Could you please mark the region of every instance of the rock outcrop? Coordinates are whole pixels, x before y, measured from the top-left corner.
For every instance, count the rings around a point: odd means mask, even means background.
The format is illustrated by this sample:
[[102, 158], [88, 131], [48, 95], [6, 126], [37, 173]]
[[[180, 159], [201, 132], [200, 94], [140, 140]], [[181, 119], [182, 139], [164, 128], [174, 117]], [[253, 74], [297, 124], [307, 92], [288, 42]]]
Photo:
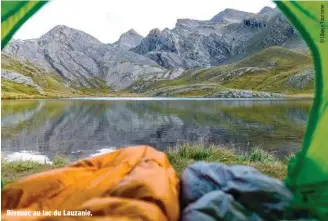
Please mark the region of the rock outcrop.
[[43, 89], [38, 85], [34, 83], [31, 77], [28, 77], [16, 72], [11, 71], [7, 70], [2, 70], [1, 73], [1, 77], [4, 81], [5, 80], [21, 84], [28, 86], [29, 86], [35, 89], [40, 93], [42, 94], [43, 93]]
[[306, 70], [304, 71], [296, 74], [288, 78], [287, 84], [292, 87], [296, 89], [304, 89], [307, 85], [308, 87], [309, 83], [313, 83], [314, 79], [314, 71], [312, 70]]
[[276, 93], [263, 92], [259, 92], [250, 90], [243, 90], [227, 89], [229, 90], [225, 90], [219, 91], [213, 94], [212, 97], [229, 98], [283, 98], [284, 96], [284, 95]]

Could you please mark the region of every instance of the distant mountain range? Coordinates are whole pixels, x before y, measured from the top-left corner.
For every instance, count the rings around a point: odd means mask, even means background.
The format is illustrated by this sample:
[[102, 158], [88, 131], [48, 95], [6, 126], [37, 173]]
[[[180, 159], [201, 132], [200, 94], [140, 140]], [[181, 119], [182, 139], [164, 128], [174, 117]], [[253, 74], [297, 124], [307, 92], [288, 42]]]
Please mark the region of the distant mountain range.
[[[132, 29], [122, 34], [118, 41], [112, 44], [104, 44], [89, 34], [61, 25], [57, 26], [37, 39], [21, 40], [12, 40], [2, 53], [2, 92], [9, 98], [26, 95], [55, 96], [94, 95], [101, 94], [105, 95], [109, 92], [127, 92], [140, 93], [142, 87], [140, 83], [148, 82], [143, 88], [152, 88], [151, 84], [157, 85], [164, 81], [179, 82], [180, 78], [192, 75], [193, 69], [197, 72], [201, 69], [225, 65], [235, 67], [235, 63], [273, 46], [280, 46], [284, 52], [302, 54], [305, 60], [301, 62], [301, 66], [306, 65], [306, 69], [311, 69], [311, 62], [308, 55], [305, 43], [295, 29], [278, 10], [266, 6], [258, 13], [251, 13], [230, 9], [226, 9], [216, 15], [210, 20], [203, 21], [187, 19], [178, 19], [175, 28], [160, 30], [156, 28], [150, 31], [145, 38]], [[313, 73], [309, 71], [302, 84], [311, 91], [314, 87], [306, 85], [313, 83]], [[252, 67], [243, 67], [246, 71], [243, 75], [248, 74], [247, 70], [262, 68], [259, 64], [252, 64]], [[297, 68], [286, 65], [290, 77], [298, 73], [291, 71]], [[256, 88], [246, 88], [251, 96], [258, 96], [253, 93]], [[287, 90], [297, 93], [303, 89], [292, 88]], [[222, 87], [222, 81], [212, 82], [212, 84]], [[265, 90], [271, 92], [287, 92], [276, 90]], [[274, 56], [280, 57], [275, 48]], [[235, 91], [243, 88], [230, 87]], [[231, 72], [224, 72], [223, 76], [231, 74]], [[237, 96], [245, 96], [244, 92]], [[271, 56], [265, 56], [268, 60]], [[150, 95], [153, 91], [148, 91]]]

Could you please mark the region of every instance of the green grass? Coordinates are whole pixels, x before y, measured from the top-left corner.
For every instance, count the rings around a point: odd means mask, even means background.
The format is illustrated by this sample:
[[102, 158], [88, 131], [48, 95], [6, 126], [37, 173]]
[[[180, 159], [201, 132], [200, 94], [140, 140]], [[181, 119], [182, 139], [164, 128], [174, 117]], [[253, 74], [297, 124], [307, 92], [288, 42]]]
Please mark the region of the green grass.
[[[231, 150], [222, 146], [212, 145], [206, 147], [202, 144], [192, 144], [184, 143], [171, 148], [166, 151], [167, 156], [172, 165], [175, 169], [178, 175], [189, 165], [197, 161], [216, 162], [224, 163], [230, 165], [237, 164], [248, 165], [256, 168], [265, 174], [282, 180], [287, 174], [287, 157], [285, 161], [278, 160], [274, 156], [263, 150], [256, 148], [251, 152], [246, 154], [238, 155]], [[22, 161], [10, 162], [2, 161], [2, 176], [6, 184], [13, 182], [29, 175], [57, 168], [63, 167], [69, 164], [67, 159], [60, 157], [56, 157], [53, 162], [53, 164], [43, 164], [31, 161]]]
[[276, 69], [281, 70], [288, 70], [292, 67], [300, 65], [309, 64], [311, 64], [312, 60], [310, 56], [306, 53], [295, 52], [295, 51], [288, 49], [276, 46], [272, 47], [270, 47], [263, 50], [259, 52], [249, 56], [236, 63], [235, 64], [236, 67], [246, 67], [244, 66], [253, 67], [258, 67], [265, 66], [270, 62], [276, 62]]
[[27, 86], [23, 84], [13, 82], [5, 80], [2, 80], [1, 83], [1, 87], [2, 93], [7, 93], [24, 94], [29, 95], [40, 94], [35, 88], [28, 86]]
[[1, 171], [4, 182], [5, 185], [12, 182], [16, 181], [26, 176], [45, 171], [66, 166], [68, 162], [65, 158], [57, 157], [56, 157], [53, 163], [54, 164], [43, 164], [38, 162], [30, 161], [16, 161], [10, 162], [2, 161], [1, 165], [2, 165]]
[[253, 163], [251, 162], [269, 163], [274, 163], [279, 162], [273, 155], [257, 147], [253, 149], [252, 152], [248, 153], [244, 153], [238, 156], [238, 161], [242, 162], [246, 162]]
[[209, 147], [205, 147], [201, 144], [182, 144], [167, 151], [167, 155], [172, 165], [179, 174], [189, 165], [197, 161], [216, 162], [224, 163], [229, 165], [238, 164], [246, 165], [254, 167], [265, 174], [276, 178], [281, 179], [285, 178], [287, 174], [287, 165], [285, 161], [280, 161], [266, 151], [256, 148], [251, 152], [247, 154], [238, 155], [231, 150], [221, 146], [211, 145]]

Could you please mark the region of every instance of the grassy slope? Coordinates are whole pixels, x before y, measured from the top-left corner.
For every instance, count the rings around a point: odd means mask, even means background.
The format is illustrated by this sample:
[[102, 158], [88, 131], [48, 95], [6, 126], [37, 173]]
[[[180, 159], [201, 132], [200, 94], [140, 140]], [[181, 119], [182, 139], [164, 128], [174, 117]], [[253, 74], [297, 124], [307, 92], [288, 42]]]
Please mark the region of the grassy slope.
[[24, 76], [31, 77], [34, 83], [40, 86], [45, 92], [41, 93], [39, 91], [32, 87], [17, 83], [5, 80], [1, 80], [1, 97], [4, 99], [27, 98], [64, 97], [69, 97], [91, 95], [105, 95], [108, 93], [109, 89], [102, 80], [97, 79], [93, 79], [101, 88], [97, 88], [73, 87], [66, 84], [61, 77], [54, 73], [50, 73], [29, 63], [22, 63], [4, 54], [1, 55], [2, 61], [1, 68], [4, 69], [14, 71], [24, 75]]
[[[185, 71], [179, 78], [172, 80], [162, 80], [154, 82], [146, 81], [138, 81], [130, 87], [143, 86], [137, 92], [132, 89], [113, 94], [112, 96], [134, 95], [143, 96], [172, 96], [205, 97], [222, 90], [233, 89], [240, 89], [281, 93], [292, 96], [305, 97], [312, 96], [313, 92], [313, 81], [309, 82], [303, 89], [296, 89], [288, 85], [287, 82], [289, 77], [306, 69], [312, 69], [312, 64], [310, 54], [297, 52], [280, 47], [271, 47], [231, 64], [214, 67]], [[6, 55], [2, 54], [2, 69], [12, 70], [32, 78], [34, 82], [44, 89], [44, 93], [40, 94], [37, 90], [31, 87], [16, 83], [2, 80], [2, 98], [31, 98], [54, 97], [67, 97], [93, 95], [102, 96], [109, 96], [109, 89], [101, 79], [93, 79], [100, 88], [79, 88], [66, 85], [63, 80], [57, 75], [53, 73], [45, 73], [45, 71], [30, 64], [23, 64], [13, 59]], [[244, 67], [260, 67], [269, 69], [265, 71], [253, 73], [246, 73], [238, 77], [226, 77], [229, 72]], [[268, 63], [276, 63], [272, 69], [268, 67]]]
[[[253, 55], [247, 57], [240, 61], [231, 64], [214, 67], [197, 69], [198, 70], [187, 71], [178, 78], [173, 80], [163, 80], [151, 83], [147, 82], [137, 82], [136, 85], [144, 85], [143, 89], [140, 91], [146, 94], [150, 94], [154, 91], [161, 89], [169, 91], [177, 96], [206, 96], [216, 91], [228, 88], [281, 93], [294, 96], [298, 94], [302, 94], [302, 96], [312, 95], [313, 91], [313, 81], [309, 82], [304, 88], [298, 90], [289, 86], [287, 83], [289, 77], [306, 69], [312, 69], [312, 64], [311, 57], [305, 53], [301, 53], [280, 47], [272, 47], [263, 50]], [[247, 73], [239, 77], [234, 77], [226, 78], [227, 73], [242, 67], [256, 67], [267, 68], [269, 63], [275, 63], [274, 68], [268, 68], [268, 71], [253, 73]], [[187, 89], [181, 94], [181, 89]]]
[[287, 81], [289, 77], [297, 73], [301, 72], [305, 69], [312, 69], [312, 62], [311, 57], [307, 54], [297, 52], [283, 48], [279, 47], [272, 47], [263, 50], [260, 52], [246, 58], [241, 61], [232, 65], [236, 68], [245, 67], [265, 67], [270, 62], [275, 62], [276, 66], [269, 71], [262, 73], [245, 75], [239, 78], [226, 81], [224, 85], [228, 87], [235, 87], [243, 89], [262, 90], [262, 91], [279, 92], [290, 94], [309, 92], [313, 92], [313, 81], [309, 84], [303, 89], [299, 91], [287, 86]]
[[[224, 163], [229, 165], [236, 164], [248, 165], [256, 168], [265, 174], [280, 179], [286, 178], [287, 170], [287, 158], [286, 162], [277, 160], [275, 157], [262, 150], [255, 148], [251, 153], [247, 154], [237, 155], [232, 151], [226, 148], [219, 146], [214, 146], [205, 147], [200, 144], [182, 144], [166, 151], [169, 160], [179, 176], [183, 170], [189, 165], [197, 161], [216, 162]], [[52, 165], [28, 161], [19, 162], [2, 162], [2, 174], [5, 184], [15, 181], [29, 175], [49, 170], [66, 166], [69, 163], [64, 158], [57, 157]]]

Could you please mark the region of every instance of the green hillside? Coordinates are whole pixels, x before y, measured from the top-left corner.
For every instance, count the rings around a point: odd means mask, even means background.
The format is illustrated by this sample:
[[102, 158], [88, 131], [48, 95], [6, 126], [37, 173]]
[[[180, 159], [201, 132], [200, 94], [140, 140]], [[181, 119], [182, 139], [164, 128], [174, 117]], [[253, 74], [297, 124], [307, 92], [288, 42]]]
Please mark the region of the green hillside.
[[[253, 97], [269, 97], [275, 93], [291, 96], [312, 96], [314, 88], [314, 77], [311, 57], [308, 53], [298, 52], [280, 47], [271, 47], [231, 64], [214, 67], [194, 69], [186, 71], [176, 79], [160, 80], [139, 80], [126, 90], [115, 92], [115, 96], [125, 95], [129, 93], [133, 93], [137, 96], [170, 96], [193, 97], [242, 97], [245, 95], [234, 95], [241, 90], [247, 90], [246, 93], [254, 93]], [[2, 54], [2, 70], [14, 71], [32, 79], [35, 84], [41, 88], [41, 91], [31, 86], [3, 79], [1, 84], [2, 88], [2, 98], [8, 99], [19, 98], [73, 97], [76, 96], [105, 96], [113, 93], [103, 80], [99, 79], [91, 79], [97, 87], [89, 88], [78, 86], [80, 82], [69, 83], [62, 78], [57, 74], [48, 72], [29, 63], [22, 63], [6, 55]], [[270, 92], [258, 96], [257, 92]]]
[[223, 90], [238, 89], [269, 92], [280, 93], [287, 95], [307, 94], [312, 96], [314, 85], [314, 77], [311, 56], [306, 53], [297, 52], [281, 47], [273, 47], [262, 50], [262, 51], [247, 57], [240, 61], [231, 64], [214, 67], [197, 69], [184, 72], [179, 78], [172, 80], [163, 80], [154, 82], [144, 81], [138, 81], [131, 87], [131, 91], [136, 90], [141, 93], [153, 95], [166, 91], [172, 96], [210, 96], [214, 93]]
[[5, 99], [26, 98], [36, 98], [59, 97], [71, 97], [75, 96], [96, 95], [103, 95], [108, 93], [109, 89], [110, 88], [106, 87], [103, 81], [98, 79], [94, 79], [99, 88], [89, 88], [78, 86], [75, 81], [75, 86], [67, 83], [57, 74], [48, 72], [27, 62], [26, 63], [20, 62], [7, 55], [3, 54], [1, 56], [1, 69], [16, 72], [21, 74], [32, 79], [35, 84], [39, 86], [42, 90], [41, 92], [31, 86], [16, 82], [2, 79], [1, 84], [1, 97]]

